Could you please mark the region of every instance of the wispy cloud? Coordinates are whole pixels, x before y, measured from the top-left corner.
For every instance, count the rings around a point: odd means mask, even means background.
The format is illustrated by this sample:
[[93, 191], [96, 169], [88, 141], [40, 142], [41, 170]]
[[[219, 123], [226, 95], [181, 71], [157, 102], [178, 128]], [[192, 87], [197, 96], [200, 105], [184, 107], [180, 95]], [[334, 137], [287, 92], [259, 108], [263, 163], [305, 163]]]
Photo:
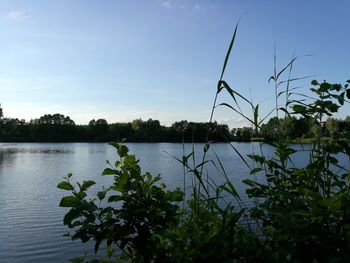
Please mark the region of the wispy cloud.
[[10, 10], [6, 15], [6, 19], [12, 21], [22, 21], [27, 19], [30, 18], [30, 10]]
[[166, 8], [169, 9], [174, 7], [172, 3], [170, 2], [172, 1], [165, 1], [161, 4]]
[[232, 118], [218, 118], [214, 120], [220, 124], [224, 124], [228, 125], [230, 129], [233, 128], [250, 127], [251, 127], [251, 123], [246, 120], [246, 119], [238, 117], [238, 118], [232, 117], [234, 118], [230, 117]]
[[[120, 110], [116, 111], [99, 111], [98, 108], [94, 109], [87, 109], [87, 107], [78, 107], [73, 111], [67, 112], [66, 115], [68, 115], [77, 123], [82, 124], [86, 124], [92, 119], [98, 119], [102, 118], [107, 120], [109, 124], [110, 123], [121, 122], [130, 122], [133, 120], [141, 118], [143, 120], [147, 120], [151, 118], [155, 120], [159, 120], [161, 124], [169, 126], [176, 121], [182, 120], [186, 119], [190, 121], [201, 121], [203, 120], [189, 117], [188, 113], [182, 112], [174, 112], [138, 109], [127, 111]], [[55, 109], [52, 109], [51, 112], [55, 112]], [[48, 110], [46, 108], [46, 113]]]
[[163, 7], [167, 9], [180, 9], [194, 12], [198, 13], [197, 12], [201, 13], [206, 11], [209, 9], [215, 8], [215, 5], [211, 4], [210, 5], [201, 3], [201, 4], [195, 3], [197, 4], [190, 3], [189, 1], [183, 0], [168, 0], [164, 1], [164, 0], [161, 2]]

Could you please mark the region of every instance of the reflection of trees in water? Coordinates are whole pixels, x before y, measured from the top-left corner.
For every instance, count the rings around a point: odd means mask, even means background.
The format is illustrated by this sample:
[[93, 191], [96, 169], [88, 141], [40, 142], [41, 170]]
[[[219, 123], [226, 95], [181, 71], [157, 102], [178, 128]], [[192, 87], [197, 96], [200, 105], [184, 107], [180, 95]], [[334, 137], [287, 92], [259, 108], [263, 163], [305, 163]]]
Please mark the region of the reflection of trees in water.
[[34, 147], [18, 147], [18, 148], [10, 146], [5, 146], [0, 144], [0, 176], [2, 170], [5, 165], [11, 165], [18, 156], [20, 154], [42, 154], [46, 155], [51, 154], [55, 155], [60, 154], [69, 154], [74, 152], [73, 150], [69, 149], [60, 148]]
[[16, 156], [16, 152], [12, 149], [1, 149], [0, 147], [0, 175], [2, 174], [1, 172], [3, 167], [5, 164], [9, 164], [13, 162], [14, 161]]

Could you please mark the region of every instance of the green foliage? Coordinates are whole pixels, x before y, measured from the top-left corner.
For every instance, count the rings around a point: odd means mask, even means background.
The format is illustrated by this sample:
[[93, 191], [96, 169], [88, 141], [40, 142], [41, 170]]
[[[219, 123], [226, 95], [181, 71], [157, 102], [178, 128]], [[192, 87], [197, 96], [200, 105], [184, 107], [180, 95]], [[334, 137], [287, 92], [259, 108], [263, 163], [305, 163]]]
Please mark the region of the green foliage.
[[[114, 176], [114, 182], [110, 187], [104, 188], [97, 193], [97, 198], [88, 200], [86, 191], [95, 183], [91, 181], [84, 181], [73, 186], [70, 180], [72, 175], [68, 174], [57, 186], [61, 190], [71, 191], [71, 195], [66, 196], [61, 199], [60, 206], [70, 208], [64, 218], [64, 224], [73, 230], [72, 239], [79, 239], [86, 242], [92, 238], [95, 242], [95, 252], [99, 249], [101, 243], [105, 241], [109, 249], [114, 245], [118, 247], [129, 260], [139, 262], [201, 262], [205, 260], [224, 260], [243, 257], [254, 258], [255, 254], [248, 245], [255, 239], [243, 228], [237, 225], [243, 211], [236, 212], [230, 204], [224, 209], [220, 209], [215, 200], [193, 198], [188, 201], [189, 210], [181, 210], [178, 204], [184, 201], [182, 192], [178, 189], [172, 191], [166, 190], [166, 186], [160, 182], [160, 175], [154, 177], [149, 173], [142, 174], [136, 156], [130, 155], [127, 146], [117, 143], [110, 143], [117, 151], [119, 160], [103, 171], [102, 176]], [[232, 184], [227, 187], [233, 194], [237, 194]], [[83, 262], [84, 258], [77, 258], [75, 262]]]
[[[209, 139], [213, 141], [225, 141], [231, 136], [227, 125], [214, 122], [210, 123], [206, 122], [190, 122], [184, 121], [176, 122], [169, 127], [161, 125], [159, 121], [150, 119], [146, 121], [139, 119], [126, 123], [116, 123], [108, 124], [105, 119], [91, 120], [88, 125], [75, 125], [74, 121], [67, 116], [60, 114], [47, 114], [37, 119], [29, 121], [7, 118], [2, 118], [0, 108], [0, 142], [103, 142], [119, 140], [124, 138], [131, 142], [194, 142], [205, 142], [207, 138], [207, 131], [210, 129]], [[178, 129], [183, 123], [186, 123], [186, 129]]]
[[[96, 241], [95, 251], [97, 251], [102, 241], [106, 241], [108, 245], [115, 244], [128, 255], [132, 258], [145, 262], [150, 262], [154, 256], [153, 249], [156, 244], [157, 236], [162, 235], [164, 231], [179, 223], [179, 208], [177, 203], [183, 200], [183, 193], [177, 189], [173, 191], [166, 190], [164, 184], [156, 184], [160, 179], [159, 175], [154, 177], [149, 173], [141, 174], [141, 170], [134, 155], [129, 155], [127, 146], [116, 143], [110, 144], [115, 147], [120, 158], [115, 165], [105, 169], [102, 175], [106, 176], [113, 175], [115, 180], [112, 185], [97, 193], [97, 199], [88, 200], [86, 191], [95, 183], [92, 181], [85, 181], [81, 184], [77, 182], [77, 187], [73, 187], [68, 176], [56, 187], [66, 190], [71, 190], [71, 195], [63, 197], [60, 203], [60, 207], [67, 207], [71, 208], [64, 218], [64, 224], [76, 229], [72, 239], [80, 239], [85, 242], [91, 239]], [[109, 205], [102, 206], [103, 201]]]
[[[143, 174], [135, 156], [130, 154], [127, 147], [119, 143], [110, 143], [116, 149], [119, 159], [103, 171], [102, 176], [113, 176], [114, 180], [110, 186], [99, 191], [96, 199], [87, 199], [87, 190], [94, 185], [93, 181], [71, 184], [71, 173], [56, 187], [71, 193], [61, 199], [60, 206], [70, 209], [64, 217], [64, 224], [73, 230], [72, 238], [86, 242], [93, 238], [96, 252], [104, 241], [107, 246], [107, 258], [91, 262], [309, 262], [347, 262], [350, 255], [350, 177], [349, 163], [343, 167], [336, 158], [340, 154], [350, 157], [350, 145], [335, 135], [341, 128], [334, 129], [334, 119], [329, 119], [325, 126], [324, 117], [332, 117], [350, 98], [349, 79], [345, 85], [313, 81], [311, 90], [317, 98], [305, 101], [306, 94], [298, 94], [304, 98], [294, 99], [291, 83], [304, 78], [291, 78], [291, 72], [297, 56], [278, 72], [276, 64], [276, 51], [274, 73], [269, 80], [274, 82], [276, 107], [265, 117], [259, 117], [259, 107], [231, 88], [223, 78], [237, 31], [237, 25], [224, 62], [217, 88], [209, 122], [205, 134], [200, 134], [200, 138], [206, 137], [201, 163], [196, 163], [194, 151], [178, 160], [183, 166], [185, 176], [192, 173], [192, 194], [186, 199], [179, 189], [167, 190], [159, 175]], [[233, 136], [248, 137], [260, 132], [275, 150], [274, 156], [253, 153], [248, 156], [254, 165], [250, 165], [233, 145], [229, 144], [251, 171], [243, 182], [247, 187], [246, 192], [251, 201], [249, 206], [243, 202], [218, 157], [215, 161], [205, 159], [210, 148], [210, 137], [217, 129], [217, 123], [212, 122], [214, 111], [219, 106], [228, 108], [251, 123], [253, 127], [232, 131]], [[308, 163], [302, 167], [295, 167], [292, 160], [297, 151], [288, 144], [288, 139], [295, 135], [294, 131], [299, 132], [297, 136], [313, 136]], [[137, 119], [130, 125], [140, 136], [160, 124], [151, 120], [146, 123]], [[223, 176], [224, 183], [216, 185], [205, 172], [205, 165], [212, 163]], [[183, 121], [172, 125], [173, 131], [181, 134], [183, 140], [188, 132], [193, 135], [199, 130], [191, 129], [191, 123]], [[232, 103], [217, 103], [218, 96], [227, 94]], [[252, 111], [250, 115], [243, 113], [240, 106], [242, 102], [249, 105]], [[264, 120], [274, 111], [277, 115], [264, 124]], [[333, 138], [323, 140], [324, 132], [329, 132]], [[280, 105], [281, 96], [285, 94], [285, 106]], [[84, 256], [72, 262], [85, 262]], [[287, 80], [280, 79], [288, 72]], [[120, 254], [115, 252], [115, 247], [119, 248]], [[280, 112], [284, 113], [284, 118], [279, 117]], [[224, 206], [222, 200], [229, 200]]]
[[[257, 198], [262, 201], [250, 209], [252, 218], [261, 223], [261, 233], [264, 237], [264, 245], [269, 251], [270, 256], [269, 260], [278, 262], [283, 261], [302, 262], [346, 262], [350, 249], [350, 209], [349, 167], [339, 165], [336, 155], [341, 153], [349, 156], [348, 144], [341, 140], [321, 141], [322, 133], [318, 132], [316, 136], [308, 164], [301, 168], [292, 167], [291, 156], [295, 153], [282, 138], [275, 146], [275, 157], [267, 158], [260, 156], [250, 156], [259, 166], [250, 172], [254, 173], [259, 169], [266, 180], [266, 183], [258, 183], [262, 181], [249, 180], [243, 181], [249, 186], [247, 193], [250, 198]], [[320, 97], [308, 105], [296, 100], [292, 106], [293, 114], [302, 114], [305, 119], [313, 120], [315, 127], [321, 127], [323, 115], [331, 116], [342, 104], [345, 87], [338, 84], [319, 83], [313, 80], [312, 85], [319, 87], [311, 90]]]

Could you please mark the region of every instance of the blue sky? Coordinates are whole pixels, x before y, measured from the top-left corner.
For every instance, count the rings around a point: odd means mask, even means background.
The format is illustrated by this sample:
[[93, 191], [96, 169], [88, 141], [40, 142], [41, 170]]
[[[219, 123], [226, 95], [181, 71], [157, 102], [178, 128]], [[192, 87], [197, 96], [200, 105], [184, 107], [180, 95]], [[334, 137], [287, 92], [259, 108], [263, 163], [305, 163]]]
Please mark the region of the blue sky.
[[[273, 87], [267, 81], [273, 70], [274, 42], [277, 48], [277, 65], [282, 66], [294, 55], [312, 54], [313, 56], [300, 59], [295, 65], [294, 77], [314, 75], [319, 81], [342, 82], [350, 78], [350, 0], [267, 1], [255, 0], [108, 0], [101, 1], [85, 0], [36, 1], [31, 0], [0, 0], [0, 100], [6, 116], [26, 119], [37, 118], [47, 113], [61, 113], [69, 116], [78, 123], [84, 124], [94, 118], [105, 118], [108, 122], [129, 121], [138, 118], [160, 120], [162, 124], [168, 125], [178, 120], [205, 121], [209, 119], [210, 111], [225, 54], [236, 23], [243, 14], [236, 40], [224, 79], [236, 90], [261, 105], [262, 114], [268, 112], [273, 106]], [[221, 123], [227, 123], [232, 127], [247, 125], [243, 119], [229, 111], [220, 109], [213, 116]], [[307, 92], [310, 80], [295, 84], [304, 87], [303, 92]], [[348, 105], [337, 117], [343, 117], [350, 113]], [[219, 100], [230, 102], [224, 93]], [[249, 115], [249, 107], [242, 107]]]

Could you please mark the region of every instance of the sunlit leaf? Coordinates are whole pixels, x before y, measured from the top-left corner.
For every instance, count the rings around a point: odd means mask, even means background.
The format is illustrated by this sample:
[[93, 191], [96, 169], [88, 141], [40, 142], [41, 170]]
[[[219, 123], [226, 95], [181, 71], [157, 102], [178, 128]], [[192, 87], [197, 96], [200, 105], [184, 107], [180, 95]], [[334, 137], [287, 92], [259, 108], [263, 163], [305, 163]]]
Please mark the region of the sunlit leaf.
[[57, 186], [57, 188], [70, 191], [75, 189], [73, 187], [69, 182], [65, 181], [60, 182]]

